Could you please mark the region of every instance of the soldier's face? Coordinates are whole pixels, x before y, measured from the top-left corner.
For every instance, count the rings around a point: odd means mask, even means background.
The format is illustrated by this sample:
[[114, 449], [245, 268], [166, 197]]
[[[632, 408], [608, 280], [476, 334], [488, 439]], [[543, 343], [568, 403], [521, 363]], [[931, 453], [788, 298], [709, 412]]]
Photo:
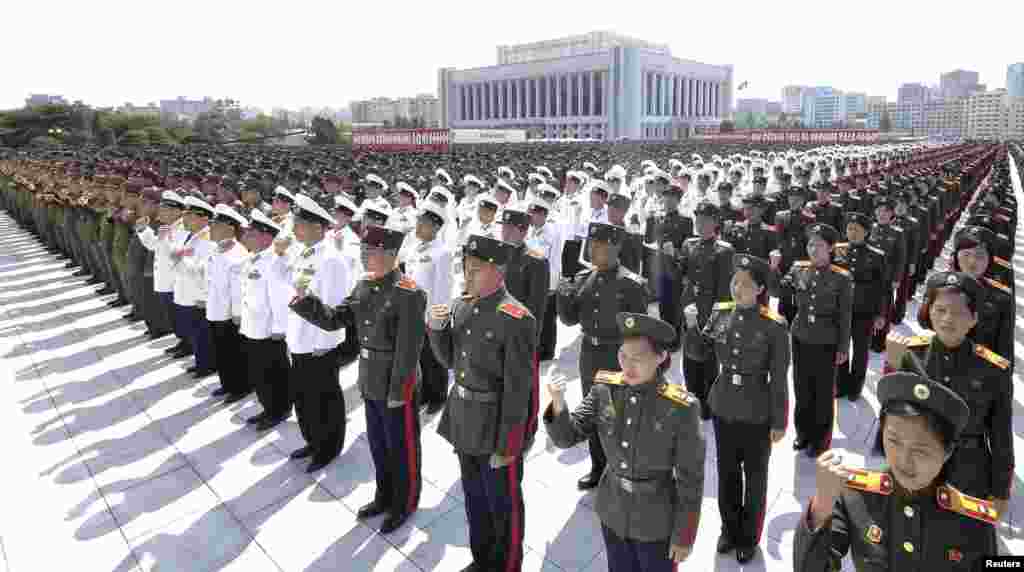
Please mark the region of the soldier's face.
[[274, 198], [272, 202], [272, 211], [274, 215], [278, 215], [286, 213], [290, 210], [290, 205], [287, 201], [278, 198]]
[[274, 238], [273, 234], [252, 228], [248, 230], [243, 237], [243, 242], [249, 250], [261, 251], [269, 247], [272, 243]]
[[732, 296], [737, 305], [741, 307], [750, 307], [756, 304], [758, 296], [764, 291], [764, 286], [756, 283], [748, 270], [737, 270], [734, 274], [730, 285]]
[[363, 244], [360, 251], [361, 259], [366, 270], [372, 274], [381, 275], [391, 271], [395, 266], [395, 257], [393, 253], [379, 247], [374, 247]]
[[886, 206], [879, 206], [875, 212], [877, 221], [882, 224], [888, 224], [892, 221], [893, 215], [893, 210]]
[[591, 208], [595, 209], [599, 209], [604, 205], [606, 198], [605, 193], [595, 190], [590, 193], [590, 204]]
[[535, 227], [539, 227], [544, 225], [547, 220], [547, 214], [544, 210], [540, 209], [531, 209], [529, 212], [530, 220], [530, 224]]
[[743, 213], [745, 218], [749, 220], [757, 222], [762, 220], [763, 214], [763, 208], [759, 206], [750, 206], [748, 205], [743, 207]]
[[851, 222], [846, 225], [846, 235], [849, 242], [854, 243], [863, 243], [866, 237], [867, 233], [866, 229], [859, 224]]
[[961, 270], [975, 278], [981, 278], [989, 266], [991, 258], [986, 246], [979, 245], [973, 248], [965, 248], [956, 252], [957, 262]]
[[697, 234], [706, 240], [714, 237], [718, 230], [718, 220], [714, 217], [701, 215], [696, 217], [695, 225]]
[[899, 416], [886, 414], [883, 423], [882, 442], [886, 459], [893, 472], [895, 478], [902, 487], [910, 491], [917, 491], [927, 488], [936, 478], [950, 455], [943, 446], [940, 436], [930, 429], [924, 418], [920, 416]]
[[618, 353], [618, 360], [623, 373], [623, 380], [630, 385], [637, 385], [651, 381], [656, 377], [658, 366], [668, 358], [667, 351], [656, 352], [650, 341], [644, 337], [631, 337], [625, 339]]
[[588, 241], [590, 250], [590, 257], [593, 264], [599, 268], [609, 268], [617, 258], [618, 252], [618, 247], [607, 241], [601, 240]]
[[158, 216], [161, 223], [166, 224], [172, 223], [181, 217], [181, 210], [176, 208], [165, 206], [161, 206]]
[[831, 262], [831, 257], [832, 247], [828, 242], [817, 236], [813, 236], [807, 243], [807, 250], [809, 258], [813, 265], [817, 267], [825, 266]]
[[210, 238], [215, 242], [219, 242], [234, 237], [234, 229], [228, 224], [219, 222], [210, 225]]
[[624, 220], [626, 213], [626, 209], [619, 206], [613, 206], [609, 204], [608, 209], [608, 214], [609, 222], [616, 225], [623, 226]]
[[483, 292], [488, 292], [494, 289], [501, 282], [501, 274], [497, 266], [474, 256], [464, 256], [464, 270], [465, 286], [467, 293], [473, 296], [478, 296]]
[[493, 222], [496, 212], [497, 211], [489, 206], [482, 205], [478, 207], [478, 216], [482, 224], [489, 224]]
[[416, 238], [423, 241], [433, 240], [436, 234], [437, 229], [428, 217], [422, 216], [417, 219], [415, 231]]
[[207, 226], [209, 221], [209, 217], [201, 214], [196, 213], [192, 213], [190, 217], [191, 224], [190, 225], [190, 230], [193, 232], [197, 232], [201, 230]]

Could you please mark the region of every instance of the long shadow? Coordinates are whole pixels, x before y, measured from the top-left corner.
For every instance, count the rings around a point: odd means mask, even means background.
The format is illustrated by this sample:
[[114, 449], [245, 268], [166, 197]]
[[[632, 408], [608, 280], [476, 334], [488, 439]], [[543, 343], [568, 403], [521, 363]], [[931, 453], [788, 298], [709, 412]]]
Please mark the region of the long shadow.
[[42, 299], [85, 288], [89, 288], [88, 297], [83, 299], [90, 299], [95, 298], [96, 292], [80, 278], [76, 278], [76, 283], [64, 283], [57, 287], [53, 287], [44, 289], [36, 288], [31, 292], [22, 296], [0, 297], [0, 303], [12, 305]]
[[[81, 287], [86, 285], [85, 281], [87, 277], [67, 276], [60, 276], [50, 279], [37, 280], [3, 287], [0, 287], [0, 293], [9, 291], [26, 290], [32, 290], [52, 284], [55, 280], [62, 282], [73, 280], [77, 286]], [[47, 272], [32, 273], [35, 274], [46, 274]], [[18, 278], [21, 279], [20, 275]]]

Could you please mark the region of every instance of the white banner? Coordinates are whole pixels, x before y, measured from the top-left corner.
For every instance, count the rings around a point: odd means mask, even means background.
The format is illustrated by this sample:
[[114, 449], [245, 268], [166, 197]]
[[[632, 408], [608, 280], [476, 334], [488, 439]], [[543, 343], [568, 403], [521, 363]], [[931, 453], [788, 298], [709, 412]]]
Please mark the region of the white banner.
[[451, 129], [451, 143], [456, 144], [510, 143], [520, 143], [526, 141], [526, 131], [518, 129]]

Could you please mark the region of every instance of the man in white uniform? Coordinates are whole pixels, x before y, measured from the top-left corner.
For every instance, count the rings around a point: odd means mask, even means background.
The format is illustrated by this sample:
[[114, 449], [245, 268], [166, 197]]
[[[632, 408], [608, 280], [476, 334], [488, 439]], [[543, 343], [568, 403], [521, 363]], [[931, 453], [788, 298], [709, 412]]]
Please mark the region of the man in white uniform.
[[174, 295], [174, 302], [181, 312], [184, 322], [184, 330], [189, 337], [195, 356], [195, 364], [187, 369], [188, 373], [192, 374], [197, 378], [208, 376], [216, 371], [216, 356], [213, 350], [209, 325], [205, 317], [205, 309], [208, 293], [206, 270], [210, 254], [215, 246], [211, 243], [208, 222], [215, 213], [213, 207], [198, 197], [190, 196], [185, 200], [189, 210], [185, 216], [185, 224], [192, 234], [180, 247], [171, 254], [175, 274]]
[[246, 218], [224, 203], [215, 207], [215, 215], [210, 224], [211, 240], [217, 245], [211, 252], [207, 270], [208, 286], [208, 298], [206, 308], [206, 319], [210, 325], [220, 382], [220, 387], [212, 392], [215, 397], [225, 396], [225, 404], [236, 402], [250, 393], [252, 388], [248, 378], [245, 357], [242, 353], [237, 321], [241, 310], [241, 269], [250, 252], [237, 240], [249, 223]]

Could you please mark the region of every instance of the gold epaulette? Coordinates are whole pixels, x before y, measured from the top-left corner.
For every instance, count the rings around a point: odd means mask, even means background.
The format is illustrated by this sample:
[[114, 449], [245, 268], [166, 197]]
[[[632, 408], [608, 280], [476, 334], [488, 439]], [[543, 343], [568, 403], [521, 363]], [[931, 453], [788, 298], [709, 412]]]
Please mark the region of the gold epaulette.
[[396, 282], [396, 286], [403, 289], [413, 291], [417, 290], [417, 285], [415, 281], [410, 277], [406, 275], [403, 275], [400, 280]]
[[786, 321], [784, 317], [780, 314], [767, 306], [760, 306], [760, 315], [765, 318], [769, 319], [782, 325], [786, 325]]
[[838, 274], [848, 277], [851, 276], [850, 272], [838, 265], [832, 264], [831, 269]]
[[999, 518], [998, 512], [991, 501], [970, 496], [947, 484], [939, 487], [936, 492], [936, 500], [938, 505], [945, 510], [961, 514], [970, 518], [991, 524], [997, 523]]
[[543, 252], [535, 249], [527, 249], [527, 254], [532, 257], [538, 259], [542, 260], [546, 258]]
[[975, 344], [974, 349], [976, 355], [1001, 369], [1005, 370], [1009, 368], [1009, 361], [1005, 358], [994, 352], [985, 346], [980, 344]]
[[499, 311], [509, 315], [519, 320], [527, 314], [527, 309], [519, 305], [507, 302], [498, 306]]
[[210, 234], [209, 226], [201, 231], [200, 231], [196, 238], [204, 240], [209, 240]]
[[1006, 293], [1011, 293], [1011, 289], [1006, 285], [996, 280], [989, 278], [985, 278], [985, 282], [986, 282], [993, 287]]
[[624, 385], [623, 374], [621, 371], [601, 370], [596, 372], [593, 382], [611, 385]]
[[735, 307], [735, 302], [721, 302], [714, 304], [713, 309], [718, 311], [733, 310]]
[[677, 405], [688, 407], [695, 402], [695, 398], [686, 390], [680, 385], [669, 383], [663, 383], [658, 389], [658, 394]]
[[908, 337], [906, 345], [908, 348], [927, 347], [931, 342], [934, 334], [923, 334], [919, 335]]
[[810, 261], [798, 261], [794, 263], [795, 268], [796, 267], [803, 268], [810, 267], [811, 264]]
[[851, 468], [845, 484], [849, 488], [865, 492], [888, 496], [893, 492], [893, 481], [891, 476], [887, 473], [871, 471], [861, 469]]

